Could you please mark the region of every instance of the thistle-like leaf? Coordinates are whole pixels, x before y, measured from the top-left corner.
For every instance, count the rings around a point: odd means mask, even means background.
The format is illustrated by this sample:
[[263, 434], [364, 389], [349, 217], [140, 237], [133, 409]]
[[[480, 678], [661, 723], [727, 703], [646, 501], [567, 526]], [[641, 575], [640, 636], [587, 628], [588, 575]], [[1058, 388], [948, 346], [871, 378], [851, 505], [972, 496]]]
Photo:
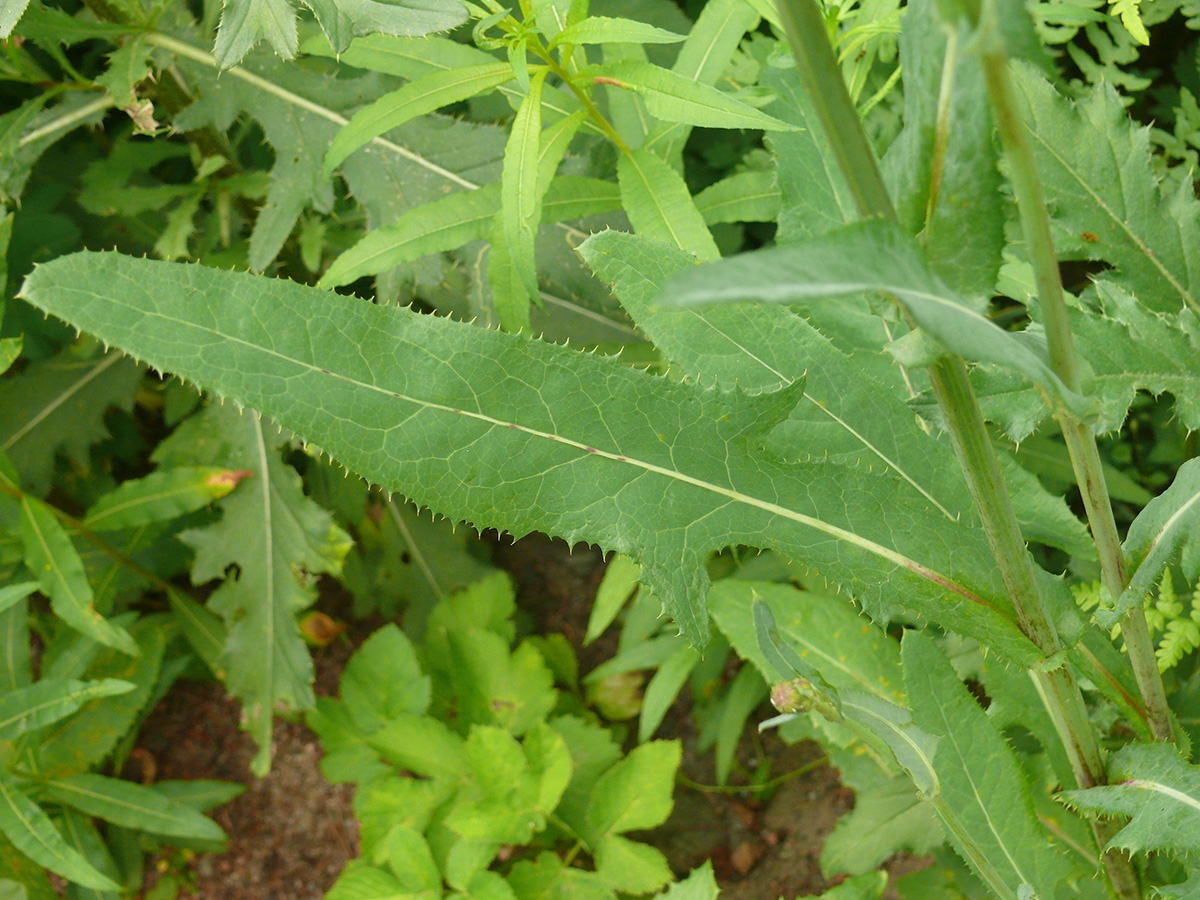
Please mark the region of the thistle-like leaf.
[[1176, 746], [1161, 743], [1149, 744], [1131, 743], [1113, 755], [1108, 766], [1110, 785], [1081, 790], [1064, 791], [1058, 796], [1074, 808], [1097, 814], [1130, 817], [1129, 821], [1110, 841], [1109, 846], [1135, 852], [1167, 852], [1180, 856], [1193, 856], [1200, 851], [1200, 768], [1182, 758]]
[[[183, 265], [130, 259], [114, 254], [76, 254], [39, 267], [23, 289], [27, 300], [172, 371], [265, 412], [385, 489], [399, 491], [448, 517], [523, 534], [534, 529], [630, 554], [641, 563], [644, 579], [695, 645], [706, 642], [704, 556], [731, 543], [771, 547], [800, 560], [865, 603], [879, 617], [908, 608], [983, 641], [1003, 655], [1028, 662], [1039, 655], [1016, 625], [982, 534], [970, 529], [947, 530], [945, 517], [916, 502], [889, 475], [833, 466], [786, 463], [762, 448], [762, 436], [787, 416], [799, 398], [798, 385], [753, 397], [667, 381], [609, 359], [403, 310], [381, 307], [288, 282]], [[239, 535], [222, 546], [246, 548], [263, 537]]]

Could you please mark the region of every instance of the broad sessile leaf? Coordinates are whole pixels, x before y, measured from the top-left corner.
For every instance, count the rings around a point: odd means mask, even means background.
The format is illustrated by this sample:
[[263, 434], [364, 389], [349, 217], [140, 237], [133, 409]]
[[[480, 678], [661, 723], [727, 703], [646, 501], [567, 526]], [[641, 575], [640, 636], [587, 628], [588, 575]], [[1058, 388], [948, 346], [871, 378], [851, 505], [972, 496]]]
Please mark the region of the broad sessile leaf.
[[946, 517], [910, 500], [898, 481], [884, 474], [785, 461], [762, 448], [762, 435], [788, 415], [800, 397], [801, 384], [753, 397], [669, 381], [570, 349], [339, 296], [288, 282], [105, 254], [79, 254], [39, 267], [23, 291], [29, 301], [123, 347], [141, 358], [265, 412], [364, 476], [450, 517], [521, 534], [537, 530], [629, 554], [640, 562], [644, 581], [664, 602], [686, 636], [699, 646], [707, 640], [703, 558], [729, 543], [770, 547], [801, 560], [886, 619], [891, 611], [910, 609], [978, 638], [1011, 659], [1032, 660], [1037, 653], [1016, 626], [981, 534], [971, 529], [946, 529]]
[[1080, 239], [1080, 245], [1090, 259], [1103, 260], [1116, 269], [1106, 276], [1137, 297], [1146, 310], [1175, 315], [1183, 308], [1200, 313], [1200, 205], [1185, 178], [1178, 192], [1165, 197], [1160, 191], [1151, 160], [1149, 129], [1135, 127], [1128, 119], [1121, 99], [1111, 84], [1101, 83], [1077, 104], [1072, 104], [1031, 68], [1017, 66], [1015, 75], [1046, 196], [1058, 222]]
[[1150, 744], [1132, 743], [1125, 746], [1113, 756], [1108, 765], [1110, 785], [1081, 790], [1064, 791], [1058, 796], [1071, 807], [1095, 814], [1129, 817], [1129, 821], [1110, 841], [1109, 846], [1133, 852], [1165, 852], [1180, 856], [1193, 856], [1200, 851], [1200, 769], [1183, 759], [1175, 746], [1160, 743]]

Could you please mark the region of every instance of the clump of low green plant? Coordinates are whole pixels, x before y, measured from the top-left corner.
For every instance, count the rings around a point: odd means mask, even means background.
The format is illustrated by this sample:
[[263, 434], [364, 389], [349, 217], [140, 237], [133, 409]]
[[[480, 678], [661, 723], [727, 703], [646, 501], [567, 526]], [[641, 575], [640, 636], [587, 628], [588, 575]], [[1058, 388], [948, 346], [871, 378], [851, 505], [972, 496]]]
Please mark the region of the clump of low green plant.
[[[337, 699], [321, 698], [308, 720], [326, 747], [321, 769], [331, 781], [357, 784], [354, 809], [361, 823], [361, 857], [350, 864], [327, 896], [332, 900], [411, 894], [441, 897], [446, 886], [459, 897], [529, 898], [583, 893], [596, 898], [655, 893], [674, 879], [660, 851], [625, 836], [627, 832], [660, 826], [672, 809], [672, 791], [681, 751], [677, 741], [650, 741], [624, 754], [609, 729], [583, 711], [574, 692], [556, 687], [556, 667], [543, 655], [544, 637], [515, 642], [513, 588], [505, 575], [495, 573], [434, 607], [421, 640], [412, 641], [394, 624], [378, 630], [348, 662]], [[712, 884], [711, 871], [701, 870], [692, 877]]]

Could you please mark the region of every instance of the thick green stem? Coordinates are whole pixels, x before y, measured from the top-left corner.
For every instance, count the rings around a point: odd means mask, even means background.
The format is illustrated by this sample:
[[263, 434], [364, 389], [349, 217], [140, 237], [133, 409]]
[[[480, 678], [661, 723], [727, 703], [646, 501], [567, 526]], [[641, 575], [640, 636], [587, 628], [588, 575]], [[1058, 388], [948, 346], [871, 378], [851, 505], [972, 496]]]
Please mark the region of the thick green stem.
[[[929, 369], [933, 389], [1022, 630], [1050, 659], [1063, 648], [1041, 593], [991, 443], [962, 360], [950, 356]], [[815, 0], [776, 0], [796, 60], [846, 183], [850, 185], [862, 216], [896, 216], [869, 144], [845, 87], [822, 25]], [[1070, 759], [1078, 785], [1084, 788], [1107, 783], [1103, 757], [1072, 669], [1064, 665], [1032, 673]], [[1141, 896], [1135, 872], [1127, 859], [1117, 853], [1107, 853], [1103, 862], [1114, 892], [1124, 900], [1135, 900]], [[1099, 846], [1104, 847], [1114, 832], [1110, 824], [1094, 820], [1093, 827]]]
[[[1007, 58], [993, 5], [988, 3], [981, 21], [981, 59], [990, 99], [1010, 171], [1011, 180], [1034, 272], [1052, 368], [1069, 390], [1079, 389], [1078, 365], [1045, 202], [1024, 124], [1018, 118]], [[1064, 408], [1057, 413], [1097, 549], [1105, 584], [1112, 598], [1119, 597], [1128, 583], [1126, 562], [1117, 531], [1093, 430]], [[1155, 740], [1174, 740], [1169, 711], [1141, 606], [1129, 612], [1122, 624], [1127, 648]]]
[[889, 194], [880, 174], [873, 151], [863, 130], [826, 32], [821, 12], [813, 0], [776, 0], [777, 7], [800, 74], [816, 113], [853, 197], [861, 217], [880, 216], [894, 218], [895, 214]]

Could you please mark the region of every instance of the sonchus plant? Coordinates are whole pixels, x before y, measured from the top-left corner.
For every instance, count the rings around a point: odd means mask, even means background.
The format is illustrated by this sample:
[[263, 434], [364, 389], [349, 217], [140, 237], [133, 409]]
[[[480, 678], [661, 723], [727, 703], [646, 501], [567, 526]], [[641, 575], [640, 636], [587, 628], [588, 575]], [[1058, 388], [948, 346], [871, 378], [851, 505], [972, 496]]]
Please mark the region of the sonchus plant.
[[[38, 267], [23, 285], [23, 300], [144, 361], [266, 415], [357, 473], [450, 519], [522, 534], [534, 529], [626, 554], [687, 639], [700, 649], [710, 637], [708, 556], [729, 546], [766, 549], [793, 560], [836, 601], [777, 585], [730, 582], [712, 590], [712, 615], [728, 641], [773, 681], [802, 679], [784, 705], [817, 711], [822, 734], [839, 749], [857, 747], [884, 775], [851, 774], [872, 792], [872, 816], [901, 805], [909, 833], [943, 834], [955, 853], [918, 888], [1013, 898], [1194, 895], [1200, 772], [1189, 760], [1194, 716], [1173, 713], [1158, 673], [1142, 604], [1168, 566], [1190, 585], [1199, 578], [1200, 466], [1187, 461], [1120, 539], [1094, 434], [1118, 428], [1137, 391], [1170, 392], [1183, 427], [1200, 427], [1197, 202], [1189, 190], [1164, 196], [1153, 177], [1147, 133], [1131, 127], [1110, 87], [1067, 99], [1031, 21], [1018, 0], [912, 2], [901, 21], [902, 125], [878, 163], [813, 0], [781, 1], [778, 9], [713, 0], [667, 66], [648, 62], [662, 33], [576, 4], [474, 10], [476, 45], [372, 36], [343, 54], [385, 74], [313, 82], [311, 69], [266, 62], [212, 77], [218, 59], [185, 40], [195, 26], [146, 32], [141, 48], [173, 56], [199, 96], [175, 121], [212, 139], [240, 109], [258, 118], [280, 154], [243, 257], [252, 269], [267, 268], [307, 209], [332, 210], [339, 199], [326, 176], [338, 164], [375, 230], [347, 253], [385, 261], [354, 273], [345, 254], [323, 276], [326, 285], [417, 262], [448, 275], [429, 255], [490, 240], [488, 271], [456, 282], [472, 292], [487, 284], [503, 322], [515, 328], [545, 280], [538, 225], [619, 206], [632, 230], [600, 230], [578, 246], [580, 256], [671, 366], [667, 377], [565, 346], [260, 276], [110, 253], [69, 254]], [[682, 140], [693, 125], [770, 127], [771, 168], [741, 172], [693, 197], [679, 171]], [[1018, 464], [1008, 447], [1042, 426], [1056, 428], [1081, 494], [1087, 527]], [[466, 133], [457, 121], [410, 117], [496, 90], [517, 110], [507, 133], [477, 129], [457, 172], [446, 136]], [[774, 220], [776, 247], [721, 260], [709, 222]], [[1065, 581], [1100, 571], [1111, 607], [1085, 621]], [[1065, 293], [1058, 277], [1060, 253], [1108, 266], [1077, 296]], [[197, 243], [206, 262], [228, 264], [220, 236], [246, 210], [214, 202], [227, 213]], [[1026, 542], [1064, 550], [1069, 568], [1039, 566]], [[1020, 312], [1002, 329], [986, 313], [997, 294]], [[20, 138], [30, 155], [54, 135], [44, 122]], [[787, 41], [744, 37], [764, 17]], [[1183, 712], [1197, 684], [1184, 681], [1174, 703]], [[426, 140], [446, 166], [412, 150]], [[1127, 657], [1108, 638], [1120, 623]], [[410, 80], [392, 94], [388, 71]], [[899, 644], [882, 629], [904, 625]]]

